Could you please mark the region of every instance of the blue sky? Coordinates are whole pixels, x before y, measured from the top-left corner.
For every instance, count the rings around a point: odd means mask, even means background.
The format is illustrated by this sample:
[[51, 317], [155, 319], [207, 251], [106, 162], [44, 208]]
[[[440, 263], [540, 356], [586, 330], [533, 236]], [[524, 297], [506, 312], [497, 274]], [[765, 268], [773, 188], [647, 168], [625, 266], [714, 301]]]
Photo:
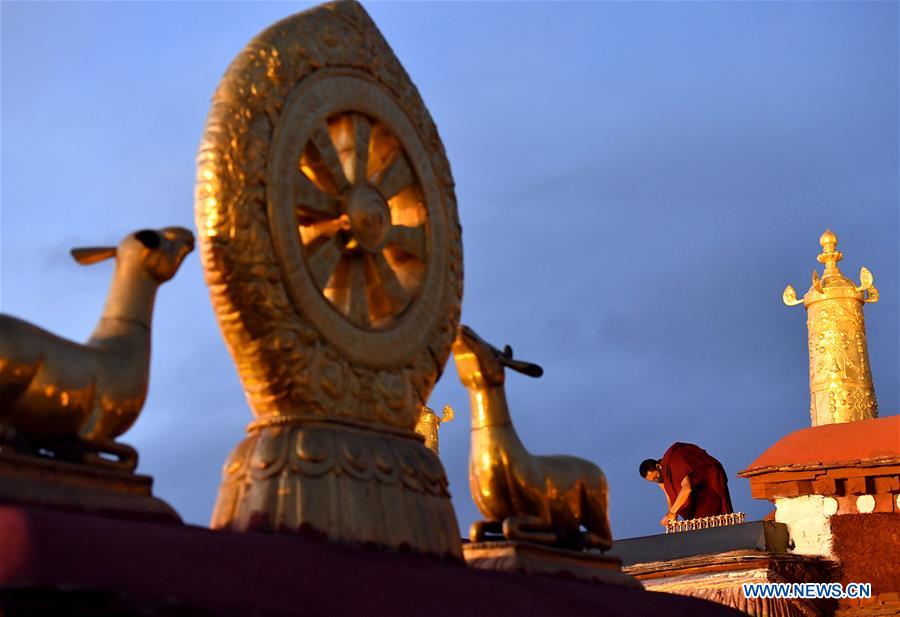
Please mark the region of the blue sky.
[[[569, 453], [593, 459], [610, 477], [613, 534], [623, 537], [656, 533], [665, 505], [658, 490], [638, 478], [639, 460], [660, 455], [674, 441], [696, 442], [725, 463], [736, 508], [759, 518], [771, 508], [750, 498], [748, 483], [734, 475], [780, 437], [809, 424], [805, 314], [780, 302], [786, 283], [806, 291], [824, 227], [838, 232], [845, 273], [855, 279], [862, 264], [873, 272], [882, 302], [866, 307], [870, 354], [882, 416], [898, 413], [900, 186], [897, 3], [372, 3], [365, 4], [423, 95], [444, 140], [456, 182], [465, 249], [464, 322], [498, 345], [510, 343], [521, 358], [544, 365], [543, 379], [509, 376], [507, 389], [514, 421], [525, 444], [535, 453]], [[0, 167], [0, 309], [80, 341], [89, 336], [104, 300], [112, 264], [78, 267], [67, 255], [71, 246], [113, 243], [131, 229], [178, 224], [193, 227], [194, 160], [212, 92], [233, 56], [262, 28], [310, 5], [299, 3], [1, 3], [2, 24], [2, 163]], [[140, 420], [123, 438], [141, 451], [140, 471], [154, 476], [156, 493], [174, 505], [190, 523], [207, 524], [217, 489], [221, 465], [251, 419], [235, 370], [221, 338], [196, 254], [160, 292], [156, 308], [150, 396]], [[468, 401], [451, 360], [431, 399], [433, 406], [454, 405], [458, 418], [441, 429], [441, 450], [462, 529], [477, 516], [466, 482]]]

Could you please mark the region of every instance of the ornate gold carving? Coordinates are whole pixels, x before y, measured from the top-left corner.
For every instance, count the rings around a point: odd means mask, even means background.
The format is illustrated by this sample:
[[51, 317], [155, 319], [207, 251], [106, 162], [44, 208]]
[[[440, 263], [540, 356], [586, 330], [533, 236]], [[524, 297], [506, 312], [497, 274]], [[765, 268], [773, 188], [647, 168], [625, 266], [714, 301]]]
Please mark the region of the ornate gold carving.
[[416, 440], [331, 424], [305, 421], [292, 426], [273, 426], [254, 431], [234, 451], [225, 464], [222, 484], [211, 523], [211, 527], [247, 530], [303, 530], [321, 533], [332, 540], [413, 548], [418, 552], [444, 554], [448, 552], [448, 539], [458, 535], [455, 518], [446, 514], [449, 504], [446, 476], [439, 460]]
[[[286, 103], [273, 138], [268, 183], [268, 220], [287, 293], [294, 305], [350, 361], [382, 367], [402, 364], [423, 348], [441, 315], [440, 302], [446, 283], [449, 237], [439, 189], [426, 149], [399, 105], [363, 72], [347, 69], [323, 69], [302, 80]], [[352, 175], [356, 165], [367, 167], [366, 175]]]
[[[447, 358], [459, 318], [462, 288], [462, 249], [452, 177], [436, 128], [414, 85], [365, 11], [354, 1], [320, 6], [282, 21], [257, 36], [232, 63], [216, 92], [198, 157], [196, 210], [204, 267], [214, 307], [255, 417], [246, 445], [270, 433], [285, 441], [305, 432], [304, 421], [330, 423], [335, 448], [351, 427], [374, 430], [373, 443], [395, 438], [395, 448], [419, 448], [429, 456], [412, 431]], [[279, 482], [297, 492], [304, 477], [299, 467], [286, 467], [285, 479], [257, 477], [236, 457], [237, 470], [227, 473], [213, 519], [215, 526], [243, 529], [254, 515], [273, 529], [291, 528], [308, 524], [332, 538], [369, 540], [394, 546], [400, 541], [387, 519], [363, 506], [352, 529], [336, 510], [327, 518], [305, 520], [304, 509], [272, 488]], [[432, 552], [433, 544], [422, 539], [433, 526], [445, 551], [459, 556], [459, 541], [450, 501], [444, 499], [439, 521], [421, 519], [418, 531], [404, 540], [411, 548]], [[333, 484], [334, 495], [319, 494], [329, 504], [371, 489], [360, 479], [361, 485]], [[241, 482], [250, 482], [254, 495], [267, 494], [269, 501], [250, 499]], [[393, 501], [397, 509], [418, 507], [402, 499]]]
[[787, 285], [783, 293], [783, 301], [786, 305], [790, 306], [794, 306], [803, 302], [797, 298], [795, 289], [791, 285]]
[[[532, 456], [519, 439], [511, 420], [504, 391], [505, 367], [538, 378], [543, 372], [539, 366], [513, 359], [512, 349], [508, 346], [501, 352], [483, 340], [468, 327], [461, 326], [453, 350], [459, 376], [464, 386], [469, 390], [472, 409], [472, 444], [470, 457], [469, 480], [473, 499], [486, 520], [473, 523], [470, 535], [471, 542], [482, 542], [487, 533], [502, 533], [505, 538], [572, 548], [593, 547], [605, 550], [610, 548], [612, 539], [608, 516], [608, 491], [606, 478], [601, 469], [589, 461], [569, 456]], [[587, 534], [580, 533], [580, 525], [587, 529]]]
[[[133, 472], [137, 462], [137, 454], [132, 447], [113, 441], [135, 422], [144, 404], [148, 386], [152, 311], [158, 286], [173, 277], [194, 246], [194, 235], [184, 228], [171, 227], [160, 230], [142, 230], [129, 235], [116, 247], [72, 249], [73, 257], [82, 264], [91, 264], [115, 257], [116, 267], [103, 314], [89, 340], [83, 345], [64, 339], [24, 321], [0, 314], [0, 443], [10, 443], [20, 451], [36, 455], [44, 451], [51, 452], [54, 458]], [[114, 461], [100, 454], [114, 455]]]
[[[840, 272], [837, 264], [844, 256], [836, 250], [837, 236], [827, 229], [819, 239], [823, 250], [817, 259], [826, 266], [821, 277], [814, 270], [811, 287], [803, 299], [808, 315], [809, 376], [811, 397], [810, 410], [812, 426], [873, 418], [877, 417], [877, 406], [869, 364], [862, 304], [876, 302], [879, 296], [872, 275], [865, 267], [860, 272], [861, 285], [857, 286]], [[789, 305], [798, 304], [793, 288], [788, 286], [784, 293], [784, 302]]]
[[439, 417], [432, 409], [426, 406], [423, 407], [418, 421], [414, 431], [424, 439], [425, 446], [437, 455], [439, 455], [439, 429], [440, 425], [453, 419], [454, 415], [453, 410], [448, 404], [443, 409], [442, 416]]

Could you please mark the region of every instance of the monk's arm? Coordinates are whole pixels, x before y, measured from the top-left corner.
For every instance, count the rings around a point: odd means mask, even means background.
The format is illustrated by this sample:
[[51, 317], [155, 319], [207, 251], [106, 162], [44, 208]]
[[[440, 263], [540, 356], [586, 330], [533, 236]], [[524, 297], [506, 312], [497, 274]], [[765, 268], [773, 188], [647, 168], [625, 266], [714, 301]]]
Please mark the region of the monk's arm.
[[680, 490], [674, 502], [670, 504], [669, 512], [676, 515], [680, 509], [687, 503], [692, 489], [689, 481], [689, 477], [686, 475], [682, 481]]
[[668, 494], [665, 489], [664, 485], [660, 483], [661, 484], [657, 484], [664, 493], [666, 499], [667, 505], [668, 510], [671, 511], [672, 503], [672, 502]]

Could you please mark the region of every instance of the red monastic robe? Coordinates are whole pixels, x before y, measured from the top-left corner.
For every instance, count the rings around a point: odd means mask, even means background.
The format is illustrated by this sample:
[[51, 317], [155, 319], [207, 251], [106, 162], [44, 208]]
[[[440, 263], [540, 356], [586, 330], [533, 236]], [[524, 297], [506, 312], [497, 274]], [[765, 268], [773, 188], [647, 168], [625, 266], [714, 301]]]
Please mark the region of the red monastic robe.
[[688, 476], [692, 489], [688, 502], [677, 512], [685, 519], [698, 518], [729, 513], [733, 511], [727, 484], [727, 476], [720, 462], [695, 445], [680, 442], [672, 445], [663, 456], [660, 464], [664, 488], [670, 500], [674, 503], [679, 492], [684, 477]]

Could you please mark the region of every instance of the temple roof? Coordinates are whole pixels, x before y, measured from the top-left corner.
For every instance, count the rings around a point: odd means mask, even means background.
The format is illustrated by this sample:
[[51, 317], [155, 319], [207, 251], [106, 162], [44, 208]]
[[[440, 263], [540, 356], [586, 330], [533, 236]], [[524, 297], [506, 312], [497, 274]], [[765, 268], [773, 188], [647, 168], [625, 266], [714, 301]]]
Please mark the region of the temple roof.
[[558, 578], [479, 570], [459, 563], [345, 546], [289, 534], [233, 533], [183, 525], [151, 523], [73, 513], [0, 505], [0, 593], [0, 603], [30, 607], [36, 597], [42, 607], [66, 607], [58, 612], [69, 614], [89, 601], [107, 608], [81, 612], [98, 615], [125, 614], [286, 617], [291, 616], [388, 615], [392, 617], [525, 615], [534, 616], [644, 616], [740, 617], [741, 613], [720, 604], [685, 596]]
[[900, 460], [900, 414], [867, 420], [824, 425], [802, 429], [789, 434], [770, 447], [747, 468], [739, 473], [743, 478], [777, 470], [804, 468], [811, 469], [832, 467], [880, 465], [889, 464]]

